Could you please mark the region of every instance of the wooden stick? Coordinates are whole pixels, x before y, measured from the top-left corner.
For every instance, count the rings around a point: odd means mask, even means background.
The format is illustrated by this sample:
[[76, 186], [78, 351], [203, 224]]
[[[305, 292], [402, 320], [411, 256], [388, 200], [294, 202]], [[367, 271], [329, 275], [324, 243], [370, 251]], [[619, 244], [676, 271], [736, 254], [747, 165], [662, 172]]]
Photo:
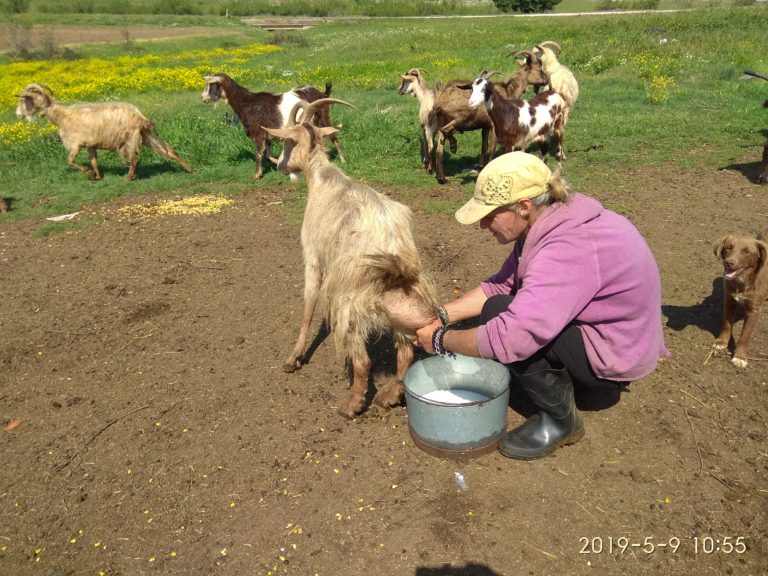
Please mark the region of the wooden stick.
[[696, 478], [699, 478], [703, 469], [703, 460], [699, 446], [697, 440], [695, 436], [694, 430], [687, 408], [684, 408], [685, 415], [688, 421], [692, 436], [697, 452], [700, 464], [699, 470], [696, 474]]
[[89, 441], [85, 443], [81, 449], [77, 451], [70, 457], [68, 461], [57, 467], [60, 471], [67, 466], [101, 434], [120, 420], [136, 412], [150, 407], [150, 405], [145, 405], [134, 409], [123, 415], [111, 421], [104, 426], [91, 437]]
[[559, 558], [555, 555], [535, 547], [528, 543], [524, 541], [520, 541], [524, 544], [545, 555], [552, 558], [556, 559]]
[[712, 407], [708, 405], [683, 389], [680, 389], [680, 391], [693, 399], [699, 403], [706, 408], [711, 409], [712, 409]]

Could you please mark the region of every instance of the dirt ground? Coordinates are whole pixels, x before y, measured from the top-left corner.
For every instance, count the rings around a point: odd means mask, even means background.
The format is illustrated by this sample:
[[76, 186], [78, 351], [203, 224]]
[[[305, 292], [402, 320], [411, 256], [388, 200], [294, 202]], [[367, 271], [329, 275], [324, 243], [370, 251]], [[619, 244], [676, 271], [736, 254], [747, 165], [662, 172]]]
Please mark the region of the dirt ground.
[[[637, 170], [616, 190], [598, 196], [606, 205], [619, 207], [645, 235], [658, 260], [662, 278], [666, 344], [672, 353], [651, 376], [635, 383], [618, 399], [580, 389], [577, 400], [585, 415], [587, 437], [542, 460], [518, 463], [493, 453], [466, 460], [441, 459], [424, 453], [410, 440], [406, 407], [385, 411], [374, 406], [351, 422], [335, 414], [347, 393], [348, 372], [328, 339], [322, 342], [315, 320], [310, 363], [293, 375], [280, 370], [295, 338], [302, 304], [302, 270], [298, 223], [286, 216], [290, 184], [269, 188], [258, 185], [218, 213], [200, 216], [126, 216], [120, 207], [168, 200], [140, 198], [91, 207], [78, 217], [97, 216], [101, 220], [82, 230], [40, 238], [32, 235], [45, 221], [0, 224], [0, 447], [0, 576], [139, 575], [356, 575], [373, 571], [382, 576], [502, 576], [569, 574], [759, 575], [768, 573], [768, 448], [766, 442], [768, 359], [768, 319], [761, 319], [747, 369], [734, 368], [727, 355], [708, 357], [720, 311], [719, 266], [710, 248], [715, 239], [729, 232], [753, 233], [768, 220], [768, 188], [755, 185], [758, 150], [754, 158], [710, 173], [684, 173], [665, 167]], [[382, 190], [413, 207], [418, 246], [444, 300], [474, 286], [501, 263], [507, 252], [486, 233], [423, 209], [430, 199], [459, 200], [464, 190], [452, 182], [415, 197], [398, 189]], [[376, 344], [371, 392], [391, 381], [394, 358], [384, 338]], [[523, 422], [525, 409], [509, 408], [509, 428]], [[462, 473], [469, 488], [460, 490], [453, 473]]]
[[[653, 375], [635, 383], [617, 400], [581, 391], [578, 402], [585, 411], [587, 434], [582, 441], [538, 462], [516, 462], [493, 453], [462, 461], [429, 456], [411, 442], [405, 406], [387, 411], [374, 407], [350, 422], [335, 413], [347, 393], [347, 372], [329, 339], [314, 347], [309, 364], [293, 375], [280, 370], [294, 340], [302, 303], [302, 267], [297, 224], [285, 217], [290, 184], [267, 189], [257, 186], [215, 215], [125, 217], [121, 204], [151, 204], [147, 198], [94, 207], [78, 217], [97, 215], [104, 219], [82, 231], [37, 238], [32, 233], [45, 222], [30, 221], [0, 226], [0, 415], [3, 462], [0, 475], [0, 575], [87, 575], [352, 575], [374, 569], [381, 575], [716, 574], [765, 574], [768, 569], [766, 534], [766, 381], [768, 374], [768, 322], [762, 318], [747, 370], [736, 369], [725, 355], [707, 358], [719, 317], [718, 265], [710, 244], [725, 232], [750, 232], [766, 221], [766, 189], [749, 182], [754, 163], [735, 169], [703, 174], [652, 169], [631, 174], [623, 188], [601, 198], [607, 205], [620, 204], [648, 239], [661, 268], [666, 341], [672, 353]], [[450, 183], [408, 202], [415, 209], [418, 247], [445, 300], [471, 287], [500, 264], [506, 253], [487, 233], [422, 209], [429, 198], [459, 199], [463, 189]], [[388, 340], [377, 343], [372, 390], [389, 382], [394, 366]], [[509, 409], [509, 427], [524, 421], [520, 411]], [[453, 479], [459, 470], [469, 487], [462, 492]], [[403, 190], [386, 190], [404, 201]]]
[[124, 43], [128, 41], [138, 41], [165, 38], [229, 35], [238, 33], [231, 30], [206, 27], [140, 26], [123, 27], [115, 26], [94, 26], [90, 27], [72, 26], [47, 26], [38, 25], [27, 27], [0, 25], [0, 51], [6, 51], [15, 48], [23, 47], [32, 52], [41, 50], [47, 45], [57, 47], [91, 43]]

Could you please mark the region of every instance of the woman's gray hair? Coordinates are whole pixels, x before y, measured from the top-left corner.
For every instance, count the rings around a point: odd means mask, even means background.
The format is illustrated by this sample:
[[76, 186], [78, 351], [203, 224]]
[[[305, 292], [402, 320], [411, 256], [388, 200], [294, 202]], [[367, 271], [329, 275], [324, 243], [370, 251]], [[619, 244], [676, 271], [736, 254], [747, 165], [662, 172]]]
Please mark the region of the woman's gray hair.
[[[559, 166], [552, 174], [548, 183], [548, 190], [540, 195], [530, 198], [533, 205], [537, 207], [550, 205], [559, 202], [567, 202], [571, 199], [572, 192], [561, 175], [561, 170]], [[517, 202], [507, 208], [514, 211], [517, 209]]]

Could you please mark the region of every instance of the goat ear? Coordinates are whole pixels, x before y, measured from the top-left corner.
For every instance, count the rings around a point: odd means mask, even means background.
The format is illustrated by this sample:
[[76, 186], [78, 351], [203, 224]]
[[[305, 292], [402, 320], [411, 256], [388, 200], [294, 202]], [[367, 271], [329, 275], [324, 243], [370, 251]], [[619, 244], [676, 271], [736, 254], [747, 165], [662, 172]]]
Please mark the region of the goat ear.
[[262, 129], [275, 138], [282, 139], [290, 138], [293, 134], [293, 130], [289, 128], [268, 128], [262, 126]]
[[323, 137], [329, 137], [339, 132], [338, 128], [330, 127], [315, 127], [316, 131]]

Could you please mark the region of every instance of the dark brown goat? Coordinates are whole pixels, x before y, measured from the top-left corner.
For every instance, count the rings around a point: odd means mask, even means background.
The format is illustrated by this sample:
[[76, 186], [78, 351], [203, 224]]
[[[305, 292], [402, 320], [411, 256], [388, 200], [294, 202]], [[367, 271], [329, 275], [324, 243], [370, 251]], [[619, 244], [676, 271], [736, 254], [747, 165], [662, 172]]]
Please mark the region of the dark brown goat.
[[[271, 138], [264, 128], [279, 128], [286, 125], [288, 116], [294, 105], [300, 101], [310, 102], [330, 96], [332, 86], [330, 82], [326, 83], [324, 93], [312, 86], [303, 86], [284, 93], [252, 92], [240, 85], [232, 78], [221, 73], [205, 77], [206, 85], [201, 97], [205, 103], [211, 103], [223, 99], [227, 101], [240, 120], [248, 137], [254, 142], [257, 168], [253, 178], [259, 179], [263, 173], [262, 159], [266, 153], [271, 163], [276, 164], [276, 159], [267, 154]], [[330, 106], [324, 106], [317, 111], [314, 121], [315, 125], [322, 127], [330, 126]], [[330, 138], [336, 148], [340, 161], [346, 161], [339, 143], [335, 135]]]

